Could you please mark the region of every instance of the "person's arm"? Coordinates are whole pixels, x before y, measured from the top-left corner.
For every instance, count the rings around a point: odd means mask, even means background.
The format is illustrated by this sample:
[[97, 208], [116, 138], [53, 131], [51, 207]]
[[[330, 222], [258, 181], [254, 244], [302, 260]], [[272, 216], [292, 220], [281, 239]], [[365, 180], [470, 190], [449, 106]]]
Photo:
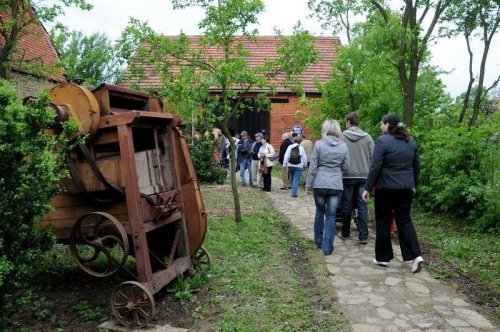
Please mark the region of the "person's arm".
[[368, 148], [369, 150], [369, 162], [371, 163], [373, 160], [374, 144], [374, 142], [370, 135], [369, 140]]
[[415, 189], [418, 184], [419, 179], [420, 167], [420, 163], [418, 149], [415, 147], [414, 159], [413, 160], [412, 166], [413, 166], [414, 181]]
[[288, 161], [290, 157], [291, 150], [291, 146], [293, 145], [289, 145], [287, 148], [285, 153], [284, 154], [282, 165], [285, 167], [288, 167]]
[[346, 171], [350, 169], [350, 159], [348, 150], [346, 150], [346, 153], [344, 157], [344, 160], [342, 161], [341, 168], [342, 171]]
[[368, 200], [370, 193], [373, 189], [377, 178], [383, 163], [385, 149], [382, 142], [380, 138], [375, 142], [373, 155], [373, 159], [365, 186], [365, 190], [362, 195], [363, 199], [366, 201]]
[[274, 147], [270, 144], [268, 144], [269, 152], [267, 156], [267, 158], [271, 158], [275, 156], [275, 151]]
[[299, 149], [301, 157], [302, 167], [305, 168], [307, 167], [307, 156], [305, 150], [302, 146], [299, 146]]
[[311, 189], [317, 172], [317, 167], [319, 160], [319, 150], [317, 149], [317, 145], [315, 144], [313, 149], [312, 158], [310, 162], [309, 167], [308, 173], [306, 181], [306, 189], [310, 192]]

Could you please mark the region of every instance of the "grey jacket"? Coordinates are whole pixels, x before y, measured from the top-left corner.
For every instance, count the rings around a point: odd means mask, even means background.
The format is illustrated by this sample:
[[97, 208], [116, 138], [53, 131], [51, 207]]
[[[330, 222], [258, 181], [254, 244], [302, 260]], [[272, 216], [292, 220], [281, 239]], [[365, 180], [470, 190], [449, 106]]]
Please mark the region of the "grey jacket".
[[347, 145], [349, 153], [351, 168], [343, 173], [343, 178], [367, 178], [372, 160], [374, 145], [372, 137], [370, 135], [359, 128], [354, 126], [343, 132], [344, 137], [344, 141]]
[[306, 182], [306, 188], [317, 188], [343, 190], [342, 177], [342, 171], [349, 169], [350, 165], [349, 156], [346, 144], [332, 135], [316, 142], [314, 146], [312, 158], [309, 166], [309, 170]]
[[412, 137], [408, 142], [396, 138], [391, 134], [383, 134], [375, 142], [375, 146], [373, 156], [373, 160], [365, 187], [367, 191], [371, 192], [375, 186], [378, 189], [411, 189], [416, 187], [418, 180], [420, 169], [420, 164], [419, 157], [416, 145]]

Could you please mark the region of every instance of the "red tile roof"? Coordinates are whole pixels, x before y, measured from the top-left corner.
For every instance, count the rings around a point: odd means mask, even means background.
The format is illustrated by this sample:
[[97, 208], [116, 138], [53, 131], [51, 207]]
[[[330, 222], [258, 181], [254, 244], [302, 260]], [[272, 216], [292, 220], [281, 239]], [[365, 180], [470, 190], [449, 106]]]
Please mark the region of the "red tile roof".
[[[13, 70], [20, 71], [19, 66], [20, 61], [31, 62], [37, 61], [44, 66], [53, 66], [59, 59], [59, 55], [53, 45], [47, 32], [41, 23], [37, 21], [28, 25], [24, 30], [28, 32], [21, 33], [18, 42], [18, 46], [13, 59]], [[60, 68], [49, 75], [49, 79], [60, 82], [64, 82], [66, 81], [63, 75], [64, 71]], [[0, 15], [5, 22], [10, 22], [10, 17], [3, 13], [0, 13]], [[0, 35], [0, 46], [4, 43], [5, 39]], [[29, 15], [33, 15], [31, 12]]]
[[[330, 73], [332, 61], [336, 59], [337, 55], [337, 51], [340, 46], [340, 41], [338, 37], [315, 37], [315, 43], [319, 56], [317, 62], [309, 66], [305, 72], [299, 77], [305, 92], [317, 93], [318, 90], [314, 82], [316, 78], [321, 82], [327, 82]], [[256, 66], [264, 63], [265, 59], [272, 59], [278, 57], [276, 50], [280, 38], [273, 36], [257, 36], [255, 40], [250, 40], [245, 37], [237, 37], [237, 41], [243, 43], [244, 49], [250, 52], [251, 56], [246, 59], [250, 66]], [[145, 67], [145, 79], [138, 81], [130, 77], [129, 69], [128, 68], [120, 85], [130, 86], [135, 83], [144, 88], [153, 88], [160, 85], [161, 77], [159, 74], [154, 72], [151, 66]], [[222, 58], [222, 51], [214, 46], [205, 50], [205, 55], [215, 58]], [[277, 77], [273, 83], [277, 83], [277, 92], [287, 92], [290, 90], [283, 86], [283, 77]], [[193, 49], [201, 49], [199, 44], [200, 36], [188, 36], [191, 42], [190, 47]], [[165, 38], [177, 39], [178, 37], [169, 36]]]

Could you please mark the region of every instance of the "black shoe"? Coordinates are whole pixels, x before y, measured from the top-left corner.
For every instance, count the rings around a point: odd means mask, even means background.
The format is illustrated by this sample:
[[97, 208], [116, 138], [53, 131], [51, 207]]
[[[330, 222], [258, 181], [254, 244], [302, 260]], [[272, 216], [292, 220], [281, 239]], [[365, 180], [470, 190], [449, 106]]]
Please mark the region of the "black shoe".
[[280, 190], [288, 190], [288, 189], [284, 187], [280, 187]]
[[366, 239], [362, 240], [359, 241], [360, 244], [365, 245], [368, 243], [368, 240]]
[[345, 240], [349, 239], [350, 236], [349, 235], [347, 236], [341, 235], [343, 234], [337, 234], [339, 235], [337, 236], [343, 240]]

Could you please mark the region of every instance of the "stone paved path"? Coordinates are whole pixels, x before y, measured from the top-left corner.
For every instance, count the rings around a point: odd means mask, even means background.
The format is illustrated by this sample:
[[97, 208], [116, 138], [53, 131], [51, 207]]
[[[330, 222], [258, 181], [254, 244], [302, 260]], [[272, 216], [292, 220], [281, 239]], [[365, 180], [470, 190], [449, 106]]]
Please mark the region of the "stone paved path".
[[[325, 256], [325, 262], [330, 273], [330, 280], [337, 294], [341, 308], [350, 321], [353, 331], [367, 332], [376, 331], [498, 331], [490, 321], [476, 311], [465, 296], [443, 282], [435, 279], [425, 269], [425, 264], [421, 273], [411, 274], [411, 262], [402, 262], [399, 246], [393, 244], [395, 259], [391, 261], [388, 268], [376, 266], [371, 262], [374, 255], [374, 232], [370, 229], [369, 243], [361, 246], [357, 240], [358, 231], [353, 226], [350, 239], [343, 240], [336, 236], [334, 242], [334, 253], [330, 256]], [[301, 189], [297, 198], [290, 198], [290, 191], [280, 190], [281, 180], [272, 178], [272, 192], [267, 193], [276, 208], [288, 218], [289, 222], [300, 230], [308, 238], [313, 239], [313, 221], [315, 210], [313, 197]]]

